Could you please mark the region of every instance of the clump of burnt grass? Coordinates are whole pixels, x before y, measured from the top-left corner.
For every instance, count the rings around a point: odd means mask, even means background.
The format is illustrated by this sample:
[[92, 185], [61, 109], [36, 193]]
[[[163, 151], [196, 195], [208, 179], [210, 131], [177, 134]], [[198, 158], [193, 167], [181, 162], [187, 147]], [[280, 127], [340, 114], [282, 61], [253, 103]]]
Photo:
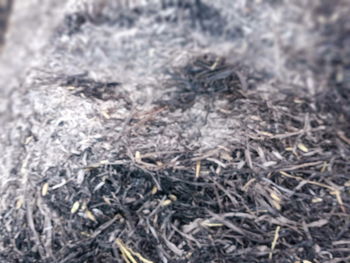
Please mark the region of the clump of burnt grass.
[[[123, 262], [215, 262], [264, 262], [271, 261], [296, 262], [304, 260], [315, 262], [340, 262], [349, 258], [349, 188], [349, 139], [344, 131], [330, 125], [333, 121], [330, 115], [315, 111], [308, 99], [295, 96], [282, 101], [267, 102], [257, 94], [251, 94], [226, 103], [241, 105], [254, 105], [258, 109], [250, 112], [249, 118], [258, 122], [247, 123], [246, 109], [242, 107], [228, 107], [224, 117], [237, 119], [247, 135], [231, 135], [242, 139], [227, 146], [219, 146], [208, 151], [184, 150], [164, 152], [145, 147], [117, 161], [99, 161], [79, 168], [75, 177], [68, 176], [63, 168], [31, 186], [35, 190], [16, 202], [16, 206], [2, 213], [1, 218], [6, 221], [11, 214], [14, 219], [1, 227], [3, 254], [2, 259], [11, 262], [20, 258], [29, 261], [43, 261], [48, 258], [61, 262], [112, 262], [116, 260]], [[199, 96], [229, 96], [237, 90], [242, 90], [242, 82], [233, 69], [225, 64], [218, 57], [205, 64], [196, 64], [203, 62], [197, 58], [181, 69], [181, 79], [175, 76], [172, 83], [179, 83], [169, 103], [159, 116], [142, 120], [135, 116], [130, 119], [128, 131], [124, 136], [131, 141], [140, 136], [136, 131], [143, 125], [151, 125], [176, 109], [183, 111], [190, 110], [193, 105], [176, 98], [184, 94], [193, 93], [193, 101]], [[156, 109], [151, 115], [160, 113]]]
[[[65, 16], [56, 34], [70, 37], [69, 41], [60, 43], [51, 58], [56, 64], [70, 55], [80, 71], [82, 57], [93, 57], [99, 52], [117, 55], [119, 66], [127, 68], [134, 85], [99, 75], [93, 67], [85, 73], [54, 71], [44, 80], [37, 76], [34, 82], [24, 82], [12, 99], [13, 104], [3, 134], [0, 147], [6, 154], [0, 164], [1, 171], [5, 171], [0, 186], [0, 262], [155, 262], [302, 262], [325, 263], [348, 262], [350, 258], [350, 193], [350, 128], [347, 121], [348, 96], [346, 83], [348, 63], [335, 54], [322, 61], [318, 67], [313, 48], [302, 50], [311, 52], [299, 68], [295, 65], [284, 75], [274, 71], [264, 59], [271, 59], [269, 38], [264, 38], [267, 57], [258, 57], [255, 65], [251, 54], [261, 54], [254, 49], [264, 49], [252, 39], [242, 39], [253, 51], [236, 60], [211, 46], [191, 56], [179, 66], [162, 64], [162, 71], [155, 74], [162, 80], [149, 87], [143, 83], [145, 76], [137, 77], [139, 72], [146, 72], [127, 63], [142, 53], [133, 42], [142, 43], [163, 34], [164, 38], [153, 52], [160, 52], [156, 63], [173, 52], [171, 45], [164, 50], [165, 40], [183, 42], [188, 29], [212, 40], [224, 35], [221, 40], [231, 39], [235, 32], [228, 30], [225, 10], [196, 0], [185, 3], [181, 1], [155, 1], [148, 6], [128, 7], [122, 15], [121, 4], [112, 1], [116, 14], [102, 8], [108, 1], [95, 1], [103, 10], [95, 10], [91, 2], [92, 14], [81, 11]], [[244, 6], [244, 28], [249, 26], [247, 14], [265, 15], [255, 5], [226, 1]], [[142, 27], [141, 34], [127, 31], [132, 37], [125, 39], [116, 34], [114, 43], [109, 31], [127, 30]], [[102, 49], [97, 42], [79, 54], [84, 33], [88, 43], [96, 35], [102, 38]], [[330, 44], [338, 50], [347, 49], [337, 42], [344, 42], [341, 29]], [[271, 12], [270, 6], [284, 10], [280, 2], [266, 1], [260, 6]], [[325, 22], [338, 29], [343, 16], [339, 14]], [[139, 92], [148, 88], [153, 94], [146, 104]], [[316, 76], [302, 83], [305, 67]], [[282, 49], [287, 57], [300, 58], [300, 53]], [[292, 16], [285, 29], [300, 28]], [[284, 14], [292, 10], [305, 10], [296, 4], [291, 10], [286, 2]], [[114, 44], [132, 51], [129, 55], [115, 49]], [[171, 37], [161, 31], [163, 27], [173, 31]], [[149, 21], [160, 23], [153, 32]], [[305, 20], [325, 21], [308, 15]], [[255, 66], [266, 63], [266, 69], [258, 70]], [[255, 30], [266, 25], [255, 23]], [[323, 88], [314, 92], [318, 83]], [[53, 60], [59, 52], [63, 57]]]

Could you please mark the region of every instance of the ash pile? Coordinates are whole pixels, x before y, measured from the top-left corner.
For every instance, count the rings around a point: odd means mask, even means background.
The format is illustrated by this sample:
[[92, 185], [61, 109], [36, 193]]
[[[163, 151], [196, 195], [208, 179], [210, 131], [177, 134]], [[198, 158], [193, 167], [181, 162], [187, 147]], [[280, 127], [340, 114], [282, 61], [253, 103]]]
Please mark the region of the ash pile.
[[99, 0], [39, 1], [35, 0], [17, 1], [1, 1], [0, 115], [0, 262], [165, 262], [323, 262], [333, 263], [350, 261], [350, 124], [350, 22], [348, 17], [350, 7], [346, 0], [327, 1], [219, 0], [175, 0], [125, 1]]

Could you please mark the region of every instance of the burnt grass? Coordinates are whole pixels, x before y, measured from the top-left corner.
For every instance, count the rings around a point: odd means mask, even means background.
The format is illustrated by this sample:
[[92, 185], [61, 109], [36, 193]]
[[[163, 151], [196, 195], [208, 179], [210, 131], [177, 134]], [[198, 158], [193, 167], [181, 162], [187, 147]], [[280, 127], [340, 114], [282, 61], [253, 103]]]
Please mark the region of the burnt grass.
[[[48, 177], [39, 183], [30, 199], [35, 201], [26, 203], [24, 222], [21, 216], [13, 218], [16, 228], [12, 228], [13, 233], [9, 233], [4, 226], [0, 228], [4, 245], [14, 250], [1, 258], [7, 262], [46, 262], [45, 257], [54, 258], [58, 262], [277, 262], [349, 262], [350, 223], [349, 210], [350, 199], [349, 128], [327, 113], [317, 112], [310, 108], [307, 99], [294, 97], [271, 105], [256, 96], [245, 96], [242, 90], [242, 83], [231, 66], [218, 59], [211, 61], [211, 55], [195, 59], [177, 72], [167, 84], [170, 88], [177, 83], [177, 90], [166, 95], [169, 99], [155, 102], [155, 107], [163, 107], [165, 112], [179, 108], [185, 112], [197, 97], [206, 96], [209, 104], [213, 98], [226, 96], [230, 105], [237, 103], [251, 103], [256, 105], [260, 122], [264, 122], [266, 130], [247, 129], [247, 139], [236, 145], [233, 150], [218, 148], [201, 156], [190, 150], [182, 152], [138, 152], [132, 159], [124, 158], [112, 163], [105, 161], [81, 168], [77, 179], [54, 185]], [[74, 78], [83, 92], [101, 88], [105, 89], [109, 84], [95, 83], [87, 80]], [[64, 169], [53, 171], [62, 178], [66, 177]], [[99, 93], [85, 93], [88, 99], [95, 94], [97, 99], [102, 99]], [[232, 114], [239, 109], [226, 110], [227, 119]], [[130, 120], [131, 128], [137, 120]], [[150, 121], [156, 123], [156, 117]], [[279, 133], [274, 130], [277, 125]]]
[[[23, 199], [14, 197], [12, 207], [0, 213], [0, 262], [130, 262], [134, 263], [167, 262], [289, 262], [338, 263], [350, 261], [350, 130], [348, 109], [349, 97], [348, 86], [333, 83], [334, 79], [328, 81], [331, 89], [314, 98], [292, 93], [284, 98], [267, 99], [254, 88], [259, 79], [244, 66], [230, 63], [225, 57], [207, 54], [192, 57], [186, 65], [166, 70], [167, 79], [162, 84], [166, 91], [152, 102], [151, 109], [146, 112], [135, 112], [127, 93], [117, 92], [124, 83], [94, 80], [86, 73], [68, 76], [63, 75], [54, 80], [78, 100], [96, 101], [121, 100], [125, 108], [131, 112], [120, 137], [114, 138], [122, 146], [115, 158], [101, 160], [90, 147], [81, 153], [71, 154], [70, 161], [88, 159], [73, 173], [63, 165], [48, 170], [47, 175], [29, 182]], [[228, 120], [235, 119], [240, 126], [230, 135], [238, 139], [225, 145], [221, 145], [204, 152], [190, 143], [198, 138], [181, 136], [192, 124], [176, 117], [176, 112], [186, 113], [205, 101], [203, 127], [213, 115]], [[155, 135], [175, 123], [180, 123], [183, 130], [177, 130], [178, 140], [183, 140], [180, 149], [166, 151], [150, 146]], [[76, 14], [65, 21], [71, 26], [69, 34], [78, 34], [82, 25], [92, 19]], [[140, 138], [144, 138], [145, 145], [139, 148], [130, 146]], [[21, 173], [24, 168], [18, 167], [11, 174]], [[134, 20], [125, 18], [128, 26], [132, 26]], [[203, 23], [200, 27], [208, 27], [211, 23]], [[40, 139], [33, 136], [33, 143]], [[99, 19], [112, 23], [111, 19]]]

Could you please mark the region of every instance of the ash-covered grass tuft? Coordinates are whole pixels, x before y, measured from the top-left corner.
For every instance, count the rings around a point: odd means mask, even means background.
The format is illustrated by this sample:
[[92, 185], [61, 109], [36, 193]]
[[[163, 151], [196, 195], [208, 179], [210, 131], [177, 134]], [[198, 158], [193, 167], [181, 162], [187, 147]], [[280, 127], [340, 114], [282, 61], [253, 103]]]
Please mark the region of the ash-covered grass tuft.
[[345, 0], [337, 0], [330, 6], [322, 1], [198, 1], [124, 1], [93, 0], [58, 2], [51, 0], [37, 6], [36, 1], [14, 1], [0, 61], [0, 153], [0, 262], [143, 262], [289, 262], [337, 263], [350, 261], [350, 205], [349, 46], [348, 6]]

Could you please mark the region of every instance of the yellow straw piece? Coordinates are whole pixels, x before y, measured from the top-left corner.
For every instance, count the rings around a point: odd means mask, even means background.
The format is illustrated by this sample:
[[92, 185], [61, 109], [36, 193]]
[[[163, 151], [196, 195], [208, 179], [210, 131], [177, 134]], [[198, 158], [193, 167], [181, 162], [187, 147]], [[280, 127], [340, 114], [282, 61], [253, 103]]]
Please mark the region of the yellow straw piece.
[[71, 208], [71, 214], [75, 214], [79, 209], [80, 205], [79, 201], [78, 201], [74, 202], [74, 203]]
[[30, 143], [33, 139], [33, 136], [30, 136], [26, 138], [24, 144], [26, 145]]
[[262, 135], [269, 137], [273, 137], [273, 134], [265, 131], [259, 131], [259, 134]]
[[324, 162], [321, 169], [321, 173], [324, 173], [326, 170], [328, 165], [327, 162]]
[[86, 217], [92, 221], [97, 222], [97, 221], [94, 215], [90, 210], [86, 210], [85, 213]]
[[80, 234], [87, 237], [91, 237], [91, 234], [85, 231], [81, 231], [83, 232], [80, 232]]
[[297, 147], [302, 151], [306, 153], [310, 150], [304, 145], [305, 144], [299, 143]]
[[158, 192], [158, 188], [155, 186], [154, 186], [151, 191], [152, 195], [154, 195]]
[[167, 206], [171, 204], [173, 202], [171, 200], [167, 199], [168, 200], [164, 200], [161, 205], [163, 206]]
[[170, 200], [171, 199], [173, 201], [177, 201], [177, 197], [175, 195], [171, 194], [168, 196]]
[[138, 151], [136, 151], [135, 154], [135, 161], [137, 162], [141, 162], [142, 161], [141, 158], [141, 153]]
[[221, 223], [215, 223], [203, 222], [202, 224], [203, 226], [212, 227], [221, 227], [225, 225]]
[[313, 203], [318, 203], [323, 201], [324, 200], [318, 197], [315, 198], [314, 198], [310, 201]]
[[101, 110], [101, 112], [104, 117], [104, 118], [108, 119], [112, 118], [111, 117], [108, 112], [108, 111], [103, 110], [102, 112]]
[[196, 163], [196, 170], [195, 175], [197, 179], [200, 175], [201, 163], [199, 160], [198, 160]]
[[271, 198], [278, 202], [281, 202], [281, 200], [279, 196], [274, 192], [271, 192], [270, 194]]
[[44, 183], [42, 187], [42, 196], [46, 196], [48, 192], [49, 186], [49, 184], [48, 183]]
[[273, 200], [272, 201], [273, 206], [278, 210], [281, 210], [281, 200], [279, 196], [274, 192], [271, 192], [270, 195]]
[[24, 202], [23, 198], [19, 198], [16, 202], [16, 208], [17, 210], [21, 208], [23, 206]]
[[274, 238], [272, 243], [271, 246], [271, 252], [269, 254], [269, 258], [271, 261], [272, 257], [273, 251], [274, 250], [277, 243], [277, 241], [279, 237], [280, 226], [277, 226], [275, 232]]
[[116, 239], [115, 243], [116, 243], [120, 250], [123, 258], [125, 262], [130, 263], [138, 263], [136, 259], [133, 257], [135, 256], [144, 263], [153, 263], [153, 261], [151, 261], [145, 258], [139, 253], [135, 252], [124, 244], [122, 240], [118, 239]]
[[131, 263], [137, 263], [137, 262], [134, 258], [129, 250], [123, 243], [121, 240], [117, 239], [116, 242], [116, 243], [118, 246], [122, 254], [122, 256], [127, 263], [133, 262]]

